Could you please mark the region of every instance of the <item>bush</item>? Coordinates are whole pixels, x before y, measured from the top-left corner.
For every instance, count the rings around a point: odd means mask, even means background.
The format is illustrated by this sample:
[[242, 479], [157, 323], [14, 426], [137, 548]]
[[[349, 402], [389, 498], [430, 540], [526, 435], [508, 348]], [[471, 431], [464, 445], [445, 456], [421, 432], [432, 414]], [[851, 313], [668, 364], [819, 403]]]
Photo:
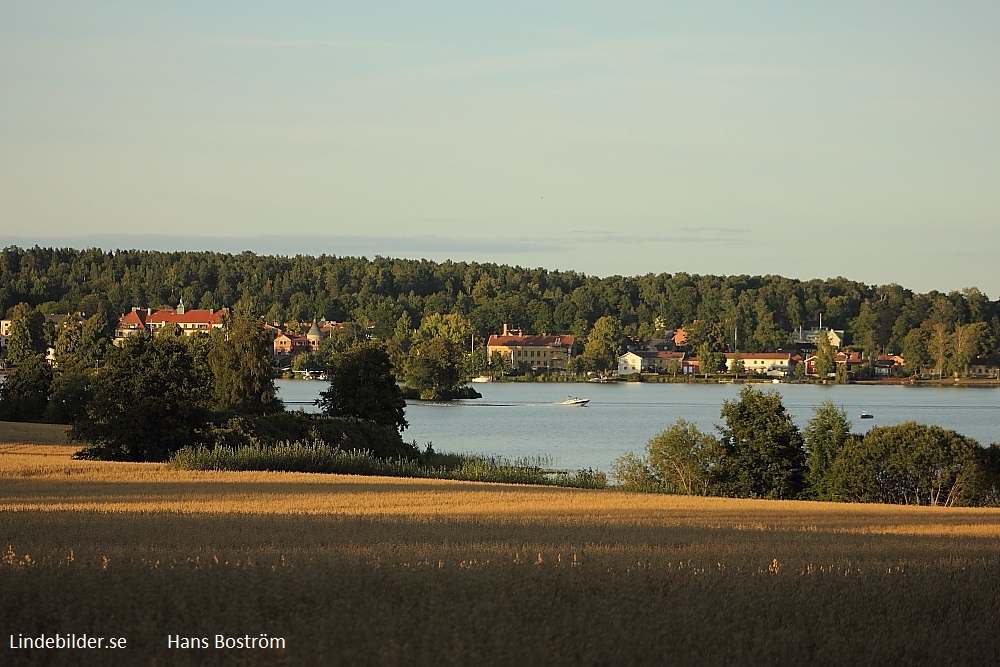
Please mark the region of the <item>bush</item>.
[[382, 424], [351, 417], [337, 417], [313, 414], [297, 411], [247, 417], [233, 417], [224, 423], [215, 425], [207, 439], [212, 445], [234, 447], [244, 446], [257, 442], [266, 445], [298, 441], [322, 441], [346, 451], [365, 451], [377, 458], [398, 458], [414, 460], [420, 456], [415, 444], [405, 442], [399, 433], [392, 425]]
[[406, 458], [381, 458], [364, 449], [346, 450], [319, 440], [272, 443], [264, 443], [252, 437], [246, 443], [237, 446], [219, 445], [212, 447], [186, 447], [177, 452], [168, 464], [172, 467], [189, 470], [300, 472], [445, 479], [482, 482], [548, 485], [584, 488], [605, 488], [607, 480], [603, 472], [588, 470], [552, 473], [529, 461], [513, 461], [497, 456], [436, 454], [430, 446], [422, 461]]
[[217, 446], [213, 448], [197, 447], [187, 447], [177, 452], [170, 462], [171, 467], [190, 470], [270, 471], [354, 474], [410, 477], [421, 476], [419, 466], [416, 462], [403, 459], [393, 460], [379, 458], [364, 450], [344, 450], [319, 440], [311, 442], [289, 442], [266, 444], [254, 440], [239, 447]]

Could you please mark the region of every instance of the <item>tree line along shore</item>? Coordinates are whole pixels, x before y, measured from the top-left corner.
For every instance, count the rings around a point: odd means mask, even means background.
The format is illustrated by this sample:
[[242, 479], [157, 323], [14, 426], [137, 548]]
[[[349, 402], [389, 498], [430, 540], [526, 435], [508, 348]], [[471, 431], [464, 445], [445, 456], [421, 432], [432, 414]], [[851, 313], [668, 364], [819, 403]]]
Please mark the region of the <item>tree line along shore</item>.
[[[948, 294], [915, 295], [899, 288], [866, 288], [843, 279], [803, 282], [774, 277], [704, 278], [668, 275], [605, 279], [513, 267], [355, 258], [281, 258], [205, 253], [142, 253], [8, 248], [2, 252], [3, 299], [20, 299], [33, 290], [62, 301], [14, 304], [6, 356], [15, 366], [0, 387], [0, 420], [70, 424], [69, 437], [82, 445], [79, 457], [123, 461], [169, 461], [186, 468], [344, 472], [604, 487], [609, 482], [603, 471], [551, 471], [539, 466], [487, 457], [447, 456], [404, 440], [406, 398], [449, 399], [461, 394], [463, 381], [491, 366], [489, 357], [464, 348], [465, 337], [493, 324], [483, 313], [507, 320], [550, 303], [551, 318], [535, 324], [556, 326], [556, 315], [591, 293], [594, 319], [574, 319], [585, 341], [580, 357], [602, 373], [614, 362], [629, 334], [651, 333], [636, 313], [649, 306], [659, 280], [661, 296], [683, 292], [676, 281], [696, 283], [697, 307], [682, 317], [667, 301], [659, 302], [681, 322], [707, 308], [791, 290], [784, 306], [811, 293], [802, 303], [857, 304], [858, 314], [840, 313], [856, 334], [876, 302], [891, 335], [920, 307], [925, 320], [905, 332], [942, 330], [951, 341], [976, 330], [974, 351], [989, 342], [997, 305], [976, 290]], [[988, 505], [997, 503], [997, 447], [981, 447], [960, 435], [914, 424], [875, 429], [862, 438], [841, 429], [833, 440], [810, 426], [803, 437], [787, 416], [776, 394], [746, 387], [738, 402], [721, 406], [727, 426], [717, 439], [677, 423], [647, 445], [647, 454], [616, 461], [612, 472], [623, 489], [741, 497], [798, 498], [956, 505]], [[312, 315], [351, 304], [356, 326], [337, 328], [310, 357], [329, 383], [319, 399], [320, 414], [286, 411], [275, 392], [272, 348], [264, 323], [276, 282], [269, 279], [254, 293], [245, 292], [261, 275], [287, 282], [282, 266], [295, 276], [310, 265], [314, 289], [313, 311], [281, 314]], [[219, 328], [194, 333], [173, 325], [112, 340], [115, 304], [150, 298], [162, 275], [189, 282], [169, 293], [208, 304], [191, 284], [218, 286], [232, 278], [239, 289]], [[124, 268], [147, 286], [127, 296], [118, 288], [94, 292], [109, 267]], [[53, 304], [97, 309], [88, 317], [64, 318], [56, 329], [46, 329], [43, 314]], [[400, 310], [383, 330], [365, 309], [377, 302]], [[704, 351], [709, 349], [709, 323], [728, 319], [686, 321]], [[838, 423], [835, 407], [822, 406], [815, 417], [830, 426]], [[617, 314], [605, 315], [598, 305], [617, 292]], [[779, 331], [772, 313], [771, 328], [751, 327], [756, 334]], [[946, 363], [963, 362], [951, 344]], [[420, 275], [423, 289], [401, 292]], [[336, 302], [318, 298], [336, 285]], [[415, 321], [404, 304], [423, 306]], [[657, 327], [666, 326], [665, 313], [652, 318]], [[821, 336], [817, 358], [829, 346]]]

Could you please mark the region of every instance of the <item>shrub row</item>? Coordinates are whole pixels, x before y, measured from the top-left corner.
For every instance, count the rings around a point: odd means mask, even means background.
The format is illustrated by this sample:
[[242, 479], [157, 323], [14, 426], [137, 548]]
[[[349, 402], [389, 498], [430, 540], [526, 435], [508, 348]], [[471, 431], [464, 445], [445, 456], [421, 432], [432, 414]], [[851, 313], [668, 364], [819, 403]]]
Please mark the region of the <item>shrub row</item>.
[[447, 479], [467, 481], [548, 485], [588, 488], [605, 488], [607, 477], [599, 471], [589, 470], [551, 472], [538, 466], [493, 456], [457, 455], [434, 455], [428, 457], [445, 465], [432, 465], [407, 458], [382, 458], [365, 449], [343, 449], [320, 440], [268, 443], [254, 441], [237, 446], [217, 445], [213, 447], [186, 447], [178, 451], [168, 464], [172, 467], [188, 470], [272, 471], [349, 474], [361, 475]]

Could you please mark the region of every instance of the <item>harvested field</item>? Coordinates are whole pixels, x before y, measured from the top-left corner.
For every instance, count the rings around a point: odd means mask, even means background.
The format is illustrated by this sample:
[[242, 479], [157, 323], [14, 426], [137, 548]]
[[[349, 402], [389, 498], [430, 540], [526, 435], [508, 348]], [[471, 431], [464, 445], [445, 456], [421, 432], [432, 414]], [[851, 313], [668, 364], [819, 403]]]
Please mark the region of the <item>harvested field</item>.
[[[995, 664], [1000, 658], [996, 621], [1000, 614], [1000, 510], [924, 508], [691, 498], [538, 487], [283, 473], [221, 473], [166, 470], [160, 465], [72, 461], [72, 447], [2, 445], [0, 451], [0, 563], [0, 626], [14, 636], [65, 633], [128, 637], [128, 648], [81, 657], [80, 651], [6, 648], [0, 656], [5, 664], [317, 664], [370, 665], [684, 664]], [[283, 637], [285, 649], [168, 649], [168, 637], [256, 636]]]

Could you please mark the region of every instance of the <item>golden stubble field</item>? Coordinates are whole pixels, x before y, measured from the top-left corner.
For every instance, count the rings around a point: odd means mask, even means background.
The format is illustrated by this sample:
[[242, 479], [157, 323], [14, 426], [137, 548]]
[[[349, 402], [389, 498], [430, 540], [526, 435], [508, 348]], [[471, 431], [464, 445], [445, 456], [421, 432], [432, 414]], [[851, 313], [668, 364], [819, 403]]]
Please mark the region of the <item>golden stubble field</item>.
[[[66, 446], [0, 445], [0, 620], [3, 664], [573, 665], [856, 664], [996, 664], [1000, 659], [1000, 511], [703, 499], [519, 486], [299, 474], [181, 472], [154, 465], [73, 461]], [[8, 635], [36, 636], [44, 632], [128, 637], [129, 646], [122, 651], [11, 650]], [[285, 650], [167, 649], [168, 635], [191, 637], [262, 635], [285, 638]]]

